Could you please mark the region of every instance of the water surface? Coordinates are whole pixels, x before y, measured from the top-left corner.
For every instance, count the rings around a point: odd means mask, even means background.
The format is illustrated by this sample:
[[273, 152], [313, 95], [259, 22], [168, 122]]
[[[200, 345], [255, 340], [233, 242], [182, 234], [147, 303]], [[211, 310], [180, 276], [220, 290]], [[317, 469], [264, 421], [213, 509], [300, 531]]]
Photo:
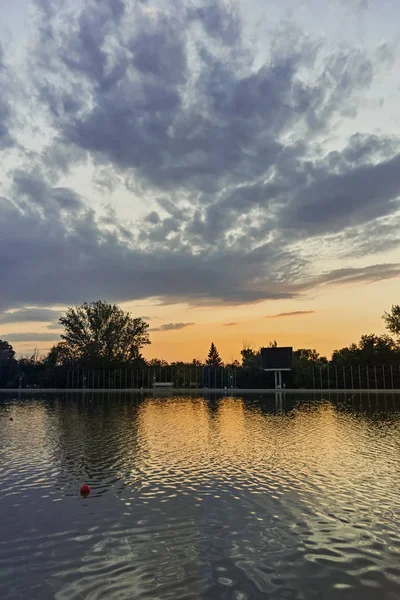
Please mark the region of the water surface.
[[[0, 397], [0, 598], [33, 600], [230, 598], [238, 600], [257, 598], [314, 599], [398, 599], [400, 595], [400, 415], [396, 398], [333, 399], [320, 401], [284, 400], [282, 405], [271, 398], [139, 397], [85, 394], [76, 396]], [[86, 500], [78, 494], [81, 483], [91, 484], [92, 493]]]

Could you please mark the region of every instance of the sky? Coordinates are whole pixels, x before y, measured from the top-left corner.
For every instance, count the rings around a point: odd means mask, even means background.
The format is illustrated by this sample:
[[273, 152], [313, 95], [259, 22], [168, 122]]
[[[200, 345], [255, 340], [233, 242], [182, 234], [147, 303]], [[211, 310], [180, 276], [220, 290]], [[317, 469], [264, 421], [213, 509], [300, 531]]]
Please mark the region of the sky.
[[29, 355], [36, 346], [44, 353], [59, 339], [58, 317], [67, 307], [100, 299], [115, 303], [150, 322], [151, 343], [144, 355], [172, 360], [204, 359], [213, 340], [225, 362], [239, 357], [244, 343], [260, 347], [276, 339], [279, 345], [315, 348], [324, 355], [359, 339], [363, 333], [384, 333], [383, 312], [400, 301], [400, 192], [399, 31], [400, 6], [393, 0], [237, 0], [178, 0], [170, 3], [154, 0], [8, 0], [0, 26], [0, 338], [8, 340], [18, 353]]

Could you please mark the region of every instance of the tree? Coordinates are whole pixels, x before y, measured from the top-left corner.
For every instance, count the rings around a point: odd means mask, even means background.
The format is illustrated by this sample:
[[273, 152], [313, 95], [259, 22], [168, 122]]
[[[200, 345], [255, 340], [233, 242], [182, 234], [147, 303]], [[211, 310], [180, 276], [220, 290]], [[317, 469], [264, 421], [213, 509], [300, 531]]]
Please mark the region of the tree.
[[133, 318], [130, 313], [124, 312], [119, 306], [100, 301], [85, 303], [78, 307], [68, 309], [65, 315], [60, 317], [59, 322], [64, 328], [64, 332], [61, 336], [63, 347], [63, 352], [75, 357], [82, 362], [99, 364], [104, 363], [109, 364], [136, 360], [141, 358], [139, 350], [144, 346], [150, 344], [148, 329], [149, 325], [141, 318]]
[[399, 347], [393, 339], [388, 335], [378, 336], [374, 334], [362, 335], [358, 344], [353, 343], [349, 346], [333, 352], [332, 357], [332, 363], [343, 366], [348, 366], [358, 364], [388, 364], [398, 361], [400, 353]]
[[301, 348], [303, 349], [298, 349], [293, 352], [293, 361], [297, 363], [297, 362], [301, 362], [304, 364], [309, 363], [311, 364], [316, 362], [319, 366], [323, 364], [327, 364], [328, 361], [326, 357], [321, 356], [315, 349], [311, 349]]
[[154, 358], [147, 361], [147, 366], [151, 367], [155, 367], [159, 368], [163, 367], [164, 368], [169, 366], [169, 362], [163, 359]]
[[210, 348], [207, 359], [205, 364], [208, 366], [212, 366], [219, 367], [223, 366], [223, 362], [214, 343], [212, 341]]
[[382, 317], [385, 322], [385, 325], [388, 331], [392, 334], [400, 337], [400, 305], [393, 305], [389, 313], [385, 311], [383, 317]]
[[5, 386], [11, 383], [15, 379], [17, 371], [17, 362], [15, 359], [15, 352], [12, 346], [8, 342], [4, 340], [0, 340], [0, 386]]
[[0, 363], [7, 363], [15, 360], [15, 352], [12, 346], [6, 341], [0, 340]]
[[53, 346], [46, 357], [45, 360], [46, 365], [50, 367], [63, 366], [72, 366], [79, 361], [79, 354], [74, 352], [66, 342], [60, 342]]
[[293, 351], [293, 361], [292, 382], [295, 387], [304, 388], [310, 387], [314, 383], [313, 378], [313, 373], [327, 367], [328, 361], [326, 357], [320, 355], [315, 349], [305, 348], [301, 348]]
[[260, 350], [256, 351], [252, 345], [244, 342], [243, 347], [241, 351], [242, 361], [242, 366], [246, 368], [255, 367], [261, 367], [261, 355]]
[[190, 366], [199, 367], [201, 367], [203, 363], [202, 362], [200, 359], [196, 358], [194, 358], [190, 364]]
[[231, 361], [225, 365], [228, 368], [232, 368], [230, 369], [236, 368], [240, 368], [241, 366], [238, 360], [236, 359], [231, 358]]

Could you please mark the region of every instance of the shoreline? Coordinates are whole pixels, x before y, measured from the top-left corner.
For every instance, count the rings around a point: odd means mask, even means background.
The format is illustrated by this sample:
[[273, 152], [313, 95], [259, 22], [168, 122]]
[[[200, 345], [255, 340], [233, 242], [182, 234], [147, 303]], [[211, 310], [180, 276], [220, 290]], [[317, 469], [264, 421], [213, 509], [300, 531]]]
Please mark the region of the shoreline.
[[241, 389], [237, 388], [225, 389], [218, 388], [209, 389], [199, 388], [195, 389], [177, 388], [144, 388], [140, 389], [136, 388], [106, 389], [60, 388], [1, 388], [0, 393], [36, 394], [39, 393], [103, 393], [112, 393], [151, 394], [167, 394], [171, 395], [178, 394], [199, 394], [203, 395], [218, 394], [228, 395], [253, 394], [274, 394], [282, 396], [288, 394], [358, 394], [400, 394], [400, 389], [305, 389], [286, 389], [282, 390], [270, 389]]

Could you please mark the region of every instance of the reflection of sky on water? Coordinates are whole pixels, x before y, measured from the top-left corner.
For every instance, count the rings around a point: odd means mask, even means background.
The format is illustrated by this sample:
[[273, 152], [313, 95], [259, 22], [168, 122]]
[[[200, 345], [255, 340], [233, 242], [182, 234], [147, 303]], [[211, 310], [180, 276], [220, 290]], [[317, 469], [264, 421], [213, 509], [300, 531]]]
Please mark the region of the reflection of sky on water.
[[[180, 597], [234, 598], [287, 597], [307, 589], [309, 598], [318, 598], [323, 585], [325, 599], [350, 587], [358, 600], [374, 584], [378, 593], [397, 592], [400, 576], [397, 566], [400, 543], [398, 532], [399, 413], [361, 412], [348, 405], [337, 406], [326, 401], [296, 405], [285, 400], [289, 410], [276, 411], [274, 399], [248, 398], [138, 398], [108, 395], [104, 397], [88, 394], [77, 397], [30, 399], [0, 403], [0, 508], [7, 517], [0, 543], [0, 561], [19, 582], [10, 598], [25, 594], [29, 582], [40, 598], [121, 597]], [[89, 499], [80, 499], [78, 487], [85, 481], [93, 487]], [[0, 577], [0, 593], [8, 582], [6, 571]]]

